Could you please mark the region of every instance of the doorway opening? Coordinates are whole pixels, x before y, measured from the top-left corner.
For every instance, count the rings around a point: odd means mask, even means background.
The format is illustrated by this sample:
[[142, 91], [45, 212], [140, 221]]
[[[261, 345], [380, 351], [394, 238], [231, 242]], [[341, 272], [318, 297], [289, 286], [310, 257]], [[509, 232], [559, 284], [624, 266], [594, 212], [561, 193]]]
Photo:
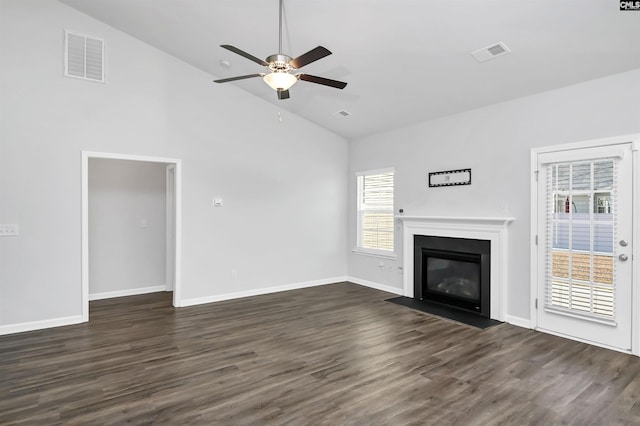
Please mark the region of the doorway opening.
[[[173, 306], [180, 307], [181, 293], [180, 278], [181, 252], [181, 162], [177, 159], [82, 151], [82, 237], [81, 241], [82, 265], [82, 293], [81, 297], [83, 321], [89, 321], [89, 301], [100, 298], [115, 297], [152, 291], [173, 291]], [[109, 280], [102, 280], [102, 284], [90, 273], [92, 265], [90, 233], [98, 231], [92, 225], [92, 213], [97, 222], [96, 212], [100, 212], [100, 217], [106, 217], [109, 212], [101, 212], [99, 201], [106, 207], [111, 202], [109, 190], [90, 204], [90, 197], [93, 186], [102, 181], [113, 182], [114, 177], [109, 175], [110, 167], [119, 167], [123, 170], [139, 168], [150, 176], [164, 173], [165, 177], [153, 185], [164, 185], [163, 191], [156, 190], [155, 201], [140, 201], [164, 211], [160, 212], [161, 220], [149, 219], [145, 213], [137, 216], [135, 211], [131, 213], [136, 219], [129, 217], [121, 222], [111, 223], [113, 234], [119, 234], [122, 239], [139, 232], [137, 241], [148, 246], [150, 241], [142, 232], [155, 225], [154, 238], [160, 241], [160, 247], [164, 246], [164, 253], [158, 253], [157, 247], [154, 254], [145, 253], [143, 260], [147, 262], [153, 261], [156, 265], [161, 264], [162, 270], [157, 276], [162, 276], [163, 283], [154, 280], [153, 285], [113, 290], [103, 284]], [[101, 257], [100, 267], [107, 271], [114, 266], [109, 264], [110, 257], [108, 252]], [[109, 242], [106, 246], [117, 247], [118, 240], [117, 235], [112, 238], [104, 229], [99, 231], [108, 237]], [[127, 173], [123, 173], [122, 180], [116, 187], [127, 186]], [[121, 192], [120, 203], [127, 203], [127, 194]], [[98, 171], [103, 168], [102, 173], [96, 176], [92, 170]], [[165, 199], [158, 201], [159, 195]], [[156, 222], [165, 222], [161, 225]]]

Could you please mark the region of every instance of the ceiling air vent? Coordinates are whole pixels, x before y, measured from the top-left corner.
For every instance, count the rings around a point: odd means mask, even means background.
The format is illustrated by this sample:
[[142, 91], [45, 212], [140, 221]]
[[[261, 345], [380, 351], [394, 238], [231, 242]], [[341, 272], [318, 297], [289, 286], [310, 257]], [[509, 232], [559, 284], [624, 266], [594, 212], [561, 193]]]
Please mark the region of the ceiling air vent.
[[484, 62], [497, 57], [505, 54], [510, 53], [510, 49], [502, 42], [499, 42], [492, 45], [477, 50], [471, 53], [479, 62]]
[[104, 82], [104, 41], [100, 39], [94, 38], [79, 34], [65, 31], [65, 76], [100, 82]]
[[352, 115], [351, 113], [345, 110], [339, 110], [341, 111], [334, 112], [333, 115], [340, 118], [348, 117], [348, 116]]

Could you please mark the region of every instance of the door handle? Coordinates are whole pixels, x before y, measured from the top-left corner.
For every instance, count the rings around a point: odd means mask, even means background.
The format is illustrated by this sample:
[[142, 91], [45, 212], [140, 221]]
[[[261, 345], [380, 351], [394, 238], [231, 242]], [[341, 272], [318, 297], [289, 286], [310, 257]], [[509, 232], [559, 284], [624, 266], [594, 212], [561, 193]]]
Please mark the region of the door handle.
[[619, 244], [621, 245], [619, 246], [626, 247], [628, 244], [629, 243], [625, 240], [620, 240]]
[[628, 260], [628, 256], [625, 254], [620, 254], [618, 258], [619, 258], [620, 261], [626, 261]]

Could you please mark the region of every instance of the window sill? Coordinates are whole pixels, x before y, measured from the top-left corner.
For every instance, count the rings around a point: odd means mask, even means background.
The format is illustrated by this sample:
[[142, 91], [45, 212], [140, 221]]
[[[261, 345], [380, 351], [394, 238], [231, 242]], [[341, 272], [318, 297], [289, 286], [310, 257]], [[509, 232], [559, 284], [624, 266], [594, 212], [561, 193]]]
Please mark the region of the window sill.
[[357, 248], [352, 250], [352, 253], [359, 255], [361, 255], [381, 258], [393, 260], [397, 259], [396, 253], [390, 252], [373, 251]]

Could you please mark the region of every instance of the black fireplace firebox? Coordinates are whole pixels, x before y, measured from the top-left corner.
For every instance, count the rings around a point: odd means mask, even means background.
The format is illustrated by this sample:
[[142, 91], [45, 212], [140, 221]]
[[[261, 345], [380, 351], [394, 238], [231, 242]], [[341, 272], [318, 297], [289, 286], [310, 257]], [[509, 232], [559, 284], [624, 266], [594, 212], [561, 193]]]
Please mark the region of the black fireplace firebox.
[[485, 317], [490, 318], [490, 265], [491, 241], [485, 240], [415, 235], [414, 240], [414, 299], [441, 304], [472, 312]]

